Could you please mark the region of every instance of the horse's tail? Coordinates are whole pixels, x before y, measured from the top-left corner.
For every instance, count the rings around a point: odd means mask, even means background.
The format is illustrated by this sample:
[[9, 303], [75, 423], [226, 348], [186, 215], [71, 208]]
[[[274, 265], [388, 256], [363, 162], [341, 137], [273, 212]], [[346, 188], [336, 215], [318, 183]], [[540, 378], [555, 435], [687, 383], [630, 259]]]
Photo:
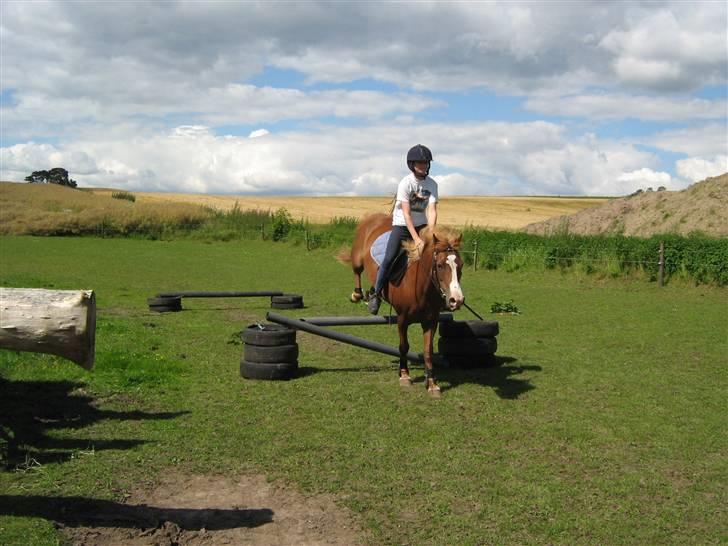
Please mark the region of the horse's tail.
[[351, 264], [352, 258], [351, 253], [351, 249], [347, 247], [342, 247], [336, 256], [337, 261], [345, 265]]

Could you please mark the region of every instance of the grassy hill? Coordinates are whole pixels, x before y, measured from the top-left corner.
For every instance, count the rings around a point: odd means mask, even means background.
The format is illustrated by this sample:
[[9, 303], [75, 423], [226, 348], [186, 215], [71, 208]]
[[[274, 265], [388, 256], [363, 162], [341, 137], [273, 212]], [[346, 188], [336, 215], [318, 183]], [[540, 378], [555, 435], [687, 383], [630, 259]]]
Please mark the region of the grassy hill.
[[75, 234], [99, 229], [106, 225], [113, 225], [122, 232], [135, 231], [151, 224], [162, 226], [199, 225], [209, 216], [209, 212], [200, 206], [189, 203], [168, 203], [165, 207], [152, 203], [137, 203], [111, 197], [111, 191], [106, 195], [100, 195], [90, 192], [52, 184], [37, 184], [0, 182], [0, 234], [22, 235], [27, 234]]
[[[266, 213], [286, 208], [294, 220], [325, 224], [336, 218], [359, 218], [370, 212], [387, 212], [391, 206], [391, 198], [385, 196], [367, 197], [348, 197], [233, 196], [140, 192], [134, 194], [135, 202], [112, 198], [113, 189], [89, 189], [81, 191], [55, 185], [0, 182], [0, 234], [19, 234], [81, 233], [109, 223], [128, 231], [134, 231], [140, 226], [152, 224], [173, 224], [198, 225], [218, 212], [228, 213], [233, 210], [251, 210]], [[597, 198], [526, 197], [445, 197], [439, 205], [439, 223], [455, 226], [472, 226], [496, 229], [518, 230], [530, 223], [541, 221], [556, 216], [574, 213], [604, 201]]]

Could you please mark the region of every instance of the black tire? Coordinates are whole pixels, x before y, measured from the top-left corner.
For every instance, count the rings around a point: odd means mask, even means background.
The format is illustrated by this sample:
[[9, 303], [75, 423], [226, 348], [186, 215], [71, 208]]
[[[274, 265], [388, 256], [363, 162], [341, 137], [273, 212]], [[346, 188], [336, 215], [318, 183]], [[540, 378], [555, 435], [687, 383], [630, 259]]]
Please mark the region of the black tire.
[[262, 346], [273, 346], [290, 345], [296, 343], [296, 331], [285, 326], [271, 323], [261, 323], [257, 324], [252, 324], [242, 331], [242, 339], [246, 344]]
[[172, 307], [168, 306], [150, 306], [149, 309], [150, 311], [155, 312], [163, 313], [164, 312], [178, 312], [182, 310], [181, 307], [175, 307], [177, 306]]
[[177, 296], [171, 297], [156, 297], [148, 298], [147, 302], [149, 306], [149, 310], [155, 312], [174, 312], [182, 310], [181, 297]]
[[499, 323], [495, 321], [474, 320], [460, 321], [451, 320], [453, 321], [444, 321], [440, 322], [440, 333], [441, 337], [450, 338], [471, 338], [494, 337], [499, 334]]
[[440, 337], [438, 340], [438, 352], [445, 357], [454, 356], [478, 356], [488, 354], [494, 354], [497, 349], [497, 339], [494, 337], [484, 337], [474, 338], [470, 337], [458, 338], [446, 338]]
[[297, 303], [303, 305], [303, 296], [294, 294], [285, 294], [278, 296], [271, 296], [271, 303], [289, 303], [287, 304]]
[[288, 380], [295, 376], [298, 369], [297, 363], [263, 363], [247, 361], [243, 359], [240, 365], [240, 372], [241, 376], [247, 379], [278, 380]]
[[155, 306], [181, 306], [181, 296], [173, 296], [171, 297], [156, 297], [148, 298], [147, 302], [150, 307]]
[[297, 363], [299, 349], [297, 344], [274, 346], [262, 346], [245, 344], [244, 349], [244, 360], [249, 362], [266, 363]]
[[299, 309], [304, 307], [302, 302], [294, 303], [287, 303], [271, 302], [271, 308], [278, 309]]
[[447, 365], [453, 368], [467, 369], [480, 368], [489, 368], [498, 366], [502, 363], [494, 354], [481, 354], [483, 355], [469, 356], [453, 356], [443, 357], [446, 359]]

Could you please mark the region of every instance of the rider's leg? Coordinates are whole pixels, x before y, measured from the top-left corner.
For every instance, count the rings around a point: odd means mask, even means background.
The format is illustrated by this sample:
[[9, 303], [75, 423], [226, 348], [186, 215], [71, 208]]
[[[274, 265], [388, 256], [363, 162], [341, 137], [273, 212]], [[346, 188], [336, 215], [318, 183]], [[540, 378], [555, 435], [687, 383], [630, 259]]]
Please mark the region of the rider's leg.
[[402, 226], [393, 226], [385, 252], [385, 255], [380, 265], [375, 284], [373, 288], [374, 292], [369, 301], [368, 308], [369, 312], [373, 314], [377, 314], [381, 303], [380, 299], [382, 291], [388, 279], [389, 270], [398, 253], [402, 240], [408, 238], [409, 233], [406, 227]]

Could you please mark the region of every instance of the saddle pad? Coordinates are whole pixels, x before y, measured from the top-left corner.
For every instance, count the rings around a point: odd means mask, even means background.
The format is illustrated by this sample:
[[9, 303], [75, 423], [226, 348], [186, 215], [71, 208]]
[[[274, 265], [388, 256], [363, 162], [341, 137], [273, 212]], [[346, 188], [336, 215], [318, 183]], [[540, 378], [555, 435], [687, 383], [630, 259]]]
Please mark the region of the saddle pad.
[[379, 266], [384, 258], [388, 241], [391, 233], [391, 231], [386, 231], [375, 240], [370, 249], [370, 253], [375, 262]]
[[[406, 256], [406, 251], [400, 247], [397, 255], [391, 264], [388, 277], [390, 283], [397, 284], [400, 282], [408, 266], [408, 260]], [[372, 245], [370, 249], [370, 254], [379, 267], [385, 255], [391, 231], [387, 231], [378, 237]]]

